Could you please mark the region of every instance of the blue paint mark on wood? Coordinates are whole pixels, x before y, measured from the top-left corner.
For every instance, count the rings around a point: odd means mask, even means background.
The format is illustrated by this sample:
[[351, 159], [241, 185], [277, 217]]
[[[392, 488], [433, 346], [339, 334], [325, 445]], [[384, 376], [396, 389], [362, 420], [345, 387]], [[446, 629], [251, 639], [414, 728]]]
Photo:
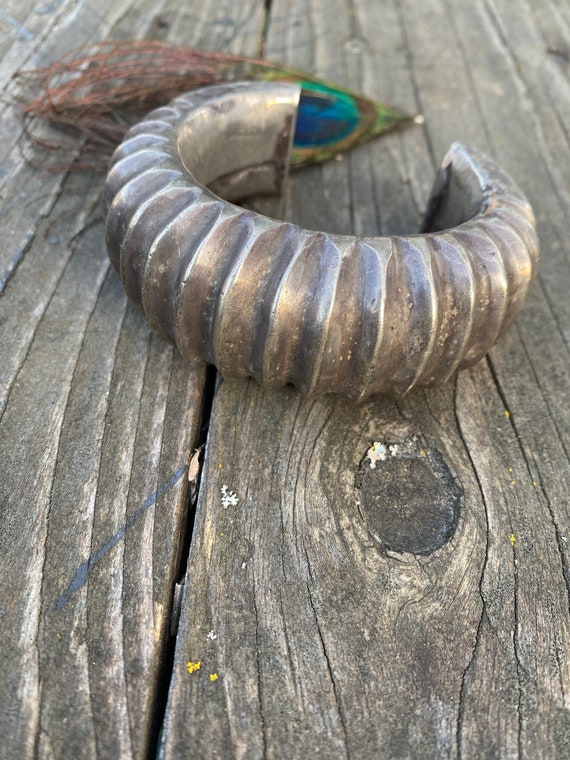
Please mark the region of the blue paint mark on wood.
[[4, 21], [17, 31], [21, 39], [30, 41], [34, 38], [34, 34], [28, 30], [16, 19], [4, 11], [0, 9], [0, 21]]
[[159, 489], [149, 496], [129, 519], [105, 544], [98, 549], [84, 562], [80, 565], [73, 579], [67, 589], [55, 603], [55, 609], [58, 610], [65, 606], [73, 594], [84, 585], [92, 568], [101, 561], [120, 540], [124, 537], [126, 533], [150, 507], [154, 505], [161, 496], [178, 482], [187, 470], [187, 464], [177, 470]]

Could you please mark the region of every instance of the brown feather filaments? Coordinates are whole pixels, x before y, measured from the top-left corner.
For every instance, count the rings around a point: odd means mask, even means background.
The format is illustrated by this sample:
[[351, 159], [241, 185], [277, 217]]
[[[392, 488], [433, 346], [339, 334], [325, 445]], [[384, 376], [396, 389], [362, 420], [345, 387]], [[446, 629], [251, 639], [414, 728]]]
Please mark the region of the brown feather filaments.
[[[376, 102], [343, 88], [315, 78], [308, 74], [262, 60], [177, 46], [162, 42], [142, 40], [100, 44], [79, 49], [45, 68], [26, 73], [33, 82], [39, 83], [43, 91], [23, 109], [29, 126], [32, 119], [38, 117], [83, 137], [81, 165], [86, 166], [86, 155], [90, 156], [93, 165], [100, 168], [105, 166], [113, 148], [119, 143], [128, 129], [153, 109], [164, 105], [183, 93], [208, 85], [232, 82], [239, 80], [287, 81], [300, 84], [313, 104], [324, 109], [325, 131], [332, 126], [332, 133], [323, 144], [310, 142], [308, 147], [301, 146], [291, 158], [297, 168], [311, 163], [325, 161], [337, 153], [346, 150], [392, 129], [412, 123], [412, 117], [391, 106]], [[59, 147], [70, 153], [69, 140], [59, 142]], [[51, 136], [48, 148], [58, 148], [58, 140]]]
[[[103, 168], [112, 152], [130, 126], [154, 108], [166, 103], [185, 91], [224, 80], [236, 65], [243, 66], [248, 60], [213, 52], [200, 51], [155, 41], [136, 41], [104, 43], [75, 50], [47, 67], [26, 72], [25, 76], [33, 83], [38, 83], [43, 91], [22, 109], [26, 120], [39, 117], [82, 136], [91, 144], [96, 164]], [[69, 149], [69, 142], [51, 140], [47, 147]]]

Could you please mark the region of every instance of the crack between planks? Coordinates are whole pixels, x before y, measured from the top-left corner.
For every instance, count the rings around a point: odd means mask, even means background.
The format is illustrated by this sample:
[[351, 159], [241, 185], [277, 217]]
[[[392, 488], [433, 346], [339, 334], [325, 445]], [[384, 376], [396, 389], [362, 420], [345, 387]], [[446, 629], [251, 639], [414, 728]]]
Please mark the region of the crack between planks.
[[[151, 719], [151, 726], [149, 732], [146, 757], [150, 760], [159, 757], [162, 735], [167, 713], [169, 691], [174, 671], [176, 645], [178, 640], [178, 629], [173, 634], [168, 626], [160, 654], [161, 666], [158, 670], [156, 686], [152, 707], [149, 712]], [[195, 519], [197, 502], [200, 489], [202, 468], [195, 479], [195, 487], [188, 492], [187, 516], [182, 539], [178, 567], [173, 576], [174, 580], [171, 595], [171, 610], [167, 620], [177, 613], [175, 606], [176, 589], [186, 578]], [[197, 440], [193, 444], [193, 451], [204, 447], [207, 442], [217, 384], [217, 373], [215, 367], [209, 365], [206, 370]], [[188, 452], [189, 460], [192, 452]]]
[[[136, 428], [133, 437], [133, 442], [130, 473], [132, 474], [134, 468], [133, 463], [136, 453], [136, 445], [137, 435], [141, 425], [142, 400], [147, 374], [149, 370], [149, 359], [151, 335], [150, 332], [147, 336], [147, 349], [144, 369], [141, 376], [141, 395], [139, 399]], [[124, 682], [127, 695], [126, 704], [126, 711], [128, 718], [128, 730], [131, 747], [133, 747], [131, 723], [131, 705], [128, 699], [128, 679], [125, 669], [126, 662], [123, 656], [122, 661]], [[149, 740], [148, 747], [155, 745], [151, 738], [156, 731], [155, 727], [158, 723], [158, 713], [156, 709], [151, 709], [149, 713]], [[146, 502], [125, 522], [125, 531], [131, 526], [146, 509]], [[121, 584], [121, 598], [125, 597], [125, 553], [123, 550]], [[125, 503], [125, 518], [131, 494], [132, 478], [130, 476]], [[158, 668], [155, 694], [160, 694], [162, 668]], [[123, 652], [125, 650], [124, 620], [121, 614]], [[162, 428], [164, 431], [164, 416], [166, 412], [166, 404], [164, 405], [162, 420]], [[161, 460], [161, 452], [157, 461], [157, 472], [159, 471]], [[169, 643], [168, 630], [165, 635], [164, 640]], [[169, 381], [169, 386], [172, 376], [172, 365], [171, 365]], [[160, 495], [161, 489], [157, 487], [155, 494]], [[156, 696], [153, 700], [153, 707], [156, 707]], [[174, 482], [178, 482], [178, 470]], [[125, 311], [122, 318], [125, 319], [126, 313]], [[109, 405], [106, 412], [110, 411]], [[119, 344], [117, 340], [117, 351]], [[165, 663], [164, 658], [160, 660]]]

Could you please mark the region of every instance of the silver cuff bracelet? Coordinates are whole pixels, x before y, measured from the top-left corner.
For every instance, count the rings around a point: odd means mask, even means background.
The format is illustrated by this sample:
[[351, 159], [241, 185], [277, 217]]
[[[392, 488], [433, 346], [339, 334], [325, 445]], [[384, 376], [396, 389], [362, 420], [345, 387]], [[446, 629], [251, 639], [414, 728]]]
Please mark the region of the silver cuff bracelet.
[[539, 254], [533, 214], [528, 201], [503, 171], [473, 148], [455, 142], [444, 159], [429, 201], [423, 234], [386, 237], [360, 237], [311, 231], [240, 208], [231, 203], [259, 193], [280, 193], [286, 180], [301, 88], [296, 84], [244, 82], [196, 90], [153, 112], [131, 130], [113, 156], [104, 191], [108, 254], [131, 300], [142, 307], [154, 331], [174, 343], [186, 358], [206, 360], [226, 376], [251, 376], [267, 388], [291, 383], [306, 393], [339, 393], [359, 401], [373, 394], [402, 394], [416, 386], [434, 386], [481, 359], [517, 316], [537, 268]]

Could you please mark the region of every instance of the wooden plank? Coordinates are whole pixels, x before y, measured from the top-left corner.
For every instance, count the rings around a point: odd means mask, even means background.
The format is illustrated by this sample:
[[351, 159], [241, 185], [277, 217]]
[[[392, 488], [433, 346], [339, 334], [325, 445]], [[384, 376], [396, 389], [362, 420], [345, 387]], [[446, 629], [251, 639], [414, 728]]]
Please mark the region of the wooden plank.
[[[144, 319], [127, 304], [120, 283], [108, 264], [98, 198], [103, 177], [85, 173], [55, 176], [42, 174], [23, 162], [16, 142], [22, 128], [14, 105], [4, 108], [2, 129], [9, 135], [2, 163], [2, 297], [0, 301], [0, 399], [0, 728], [3, 757], [143, 757], [155, 751], [170, 663], [172, 597], [184, 563], [183, 553], [190, 514], [187, 465], [199, 438], [205, 380], [204, 366], [189, 366], [168, 346], [152, 336]], [[43, 63], [88, 40], [141, 36], [158, 27], [177, 42], [193, 43], [224, 39], [229, 46], [259, 37], [263, 5], [255, 0], [222, 6], [203, 3], [189, 12], [173, 2], [34, 3], [21, 8], [13, 18], [35, 32], [32, 39], [20, 39], [12, 24], [6, 32], [15, 36], [0, 68], [2, 83], [23, 65]], [[155, 24], [161, 12], [174, 23]], [[10, 83], [9, 93], [18, 94], [18, 84]]]
[[[560, 116], [570, 105], [567, 83], [561, 75], [544, 87], [545, 72], [530, 64], [545, 59], [544, 38], [533, 20], [540, 9], [563, 16], [551, 3], [479, 1], [374, 2], [316, 0], [295, 4], [273, 0], [265, 54], [426, 114], [425, 129], [391, 136], [327, 166], [292, 178], [288, 216], [305, 226], [375, 234], [408, 231], [416, 226], [437, 164], [452, 139], [468, 139], [495, 155], [531, 196], [539, 221], [544, 260], [540, 277], [516, 326], [485, 361], [440, 389], [415, 392], [397, 402], [381, 399], [356, 408], [336, 398], [304, 399], [292, 388], [266, 393], [249, 381], [223, 381], [215, 402], [199, 498], [162, 747], [164, 758], [177, 758], [190, 749], [195, 757], [553, 757], [567, 754], [570, 731], [568, 540], [570, 536], [569, 481], [567, 296], [570, 278], [563, 241], [570, 174], [567, 132]], [[376, 441], [381, 458], [372, 470], [366, 451]]]
[[[176, 712], [167, 723], [165, 757], [178, 757], [185, 746], [193, 746], [198, 757], [240, 756], [247, 746], [249, 756], [372, 756], [381, 748], [385, 756], [419, 755], [443, 740], [462, 681], [448, 677], [451, 669], [466, 667], [480, 610], [477, 570], [486, 556], [481, 511], [461, 509], [461, 522], [453, 541], [426, 558], [401, 551], [417, 538], [398, 512], [398, 501], [411, 500], [414, 490], [430, 481], [435, 504], [465, 492], [465, 504], [479, 501], [477, 483], [466, 462], [449, 404], [434, 418], [422, 410], [381, 401], [358, 408], [334, 399], [305, 400], [292, 390], [263, 395], [253, 384], [226, 381], [217, 400], [195, 531], [171, 696]], [[387, 503], [376, 503], [384, 469], [371, 470], [365, 453], [375, 439], [396, 453], [388, 459], [394, 492], [382, 492]], [[240, 502], [224, 510], [221, 498], [224, 485], [235, 493]], [[435, 469], [442, 455], [450, 468], [441, 485]], [[429, 534], [430, 528], [416, 506], [416, 524]], [[187, 662], [202, 662], [201, 670], [188, 674]], [[434, 629], [444, 638], [444, 647], [431, 640]], [[464, 472], [459, 489], [450, 472]], [[425, 710], [424, 720], [410, 721], [416, 711]], [[418, 478], [410, 482], [410, 468], [418, 467]], [[462, 627], [451, 624], [461, 614]]]

